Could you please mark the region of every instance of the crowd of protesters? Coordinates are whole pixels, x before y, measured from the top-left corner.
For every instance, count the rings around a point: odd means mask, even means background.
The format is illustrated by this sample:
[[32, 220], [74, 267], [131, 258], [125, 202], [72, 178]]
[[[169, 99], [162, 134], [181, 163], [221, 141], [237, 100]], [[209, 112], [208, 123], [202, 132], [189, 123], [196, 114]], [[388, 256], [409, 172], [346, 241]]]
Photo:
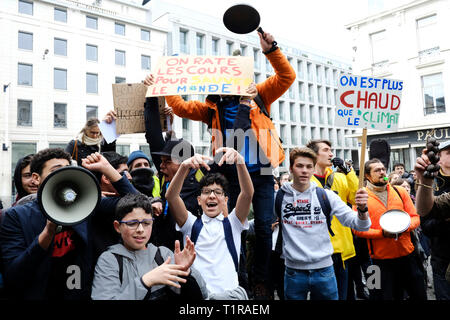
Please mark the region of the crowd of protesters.
[[[208, 96], [205, 101], [184, 101], [180, 96], [168, 96], [164, 113], [172, 119], [174, 115], [207, 123], [213, 130], [211, 157], [197, 154], [189, 141], [176, 138], [172, 131], [162, 132], [157, 98], [147, 98], [144, 109], [146, 136], [151, 152], [133, 151], [128, 157], [115, 152], [115, 143], [106, 143], [101, 134], [98, 118], [89, 119], [78, 135], [65, 149], [47, 148], [19, 159], [14, 172], [16, 199], [10, 208], [1, 208], [0, 249], [1, 299], [63, 300], [150, 300], [165, 299], [188, 300], [307, 300], [427, 300], [427, 287], [432, 286], [437, 300], [450, 299], [449, 209], [450, 205], [450, 143], [440, 144], [440, 170], [434, 181], [424, 177], [423, 173], [429, 161], [425, 154], [418, 158], [413, 171], [406, 171], [405, 164], [395, 163], [389, 178], [383, 161], [371, 158], [361, 169], [366, 183], [361, 187], [351, 161], [335, 157], [329, 140], [312, 140], [305, 146], [295, 148], [287, 155], [273, 147], [281, 145], [272, 123], [265, 113], [270, 113], [270, 105], [288, 89], [295, 78], [295, 72], [269, 33], [259, 34], [263, 52], [274, 68], [276, 74], [259, 84], [251, 84], [243, 96]], [[93, 173], [101, 191], [101, 201], [89, 217], [74, 225], [60, 225], [47, 219], [36, 195], [50, 174], [68, 166], [80, 166]], [[409, 228], [399, 234], [381, 229], [380, 218], [387, 210], [403, 210], [410, 218]], [[268, 130], [277, 144], [257, 136], [240, 147], [230, 129], [251, 130], [255, 128]], [[275, 176], [271, 173], [285, 158], [289, 159], [289, 171]], [[110, 110], [103, 120], [109, 123], [117, 116]], [[252, 155], [248, 145], [253, 143], [262, 151]], [[431, 260], [432, 282], [427, 275], [427, 262]], [[154, 84], [150, 74], [144, 82], [148, 87]]]

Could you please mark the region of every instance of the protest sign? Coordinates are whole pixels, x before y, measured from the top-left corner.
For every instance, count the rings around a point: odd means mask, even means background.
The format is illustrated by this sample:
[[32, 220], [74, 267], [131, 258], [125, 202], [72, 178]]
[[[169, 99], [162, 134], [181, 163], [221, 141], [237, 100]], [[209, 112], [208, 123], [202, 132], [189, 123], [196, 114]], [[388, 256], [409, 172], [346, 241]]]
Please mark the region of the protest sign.
[[253, 80], [253, 58], [240, 56], [166, 56], [160, 58], [153, 71], [155, 83], [149, 87], [146, 96], [163, 96], [172, 95], [205, 94], [244, 95], [246, 89]]
[[[122, 83], [120, 84], [112, 84], [114, 109], [117, 116], [116, 130], [117, 134], [138, 133], [145, 133], [144, 110], [147, 88], [143, 83], [134, 83], [130, 84]], [[163, 131], [167, 131], [166, 117], [163, 112], [165, 105], [165, 101], [164, 97], [159, 97], [158, 102], [161, 120], [161, 124]]]
[[403, 81], [345, 74], [339, 77], [337, 95], [335, 125], [356, 128], [364, 128], [382, 130], [397, 130], [400, 112], [401, 97], [403, 88]]

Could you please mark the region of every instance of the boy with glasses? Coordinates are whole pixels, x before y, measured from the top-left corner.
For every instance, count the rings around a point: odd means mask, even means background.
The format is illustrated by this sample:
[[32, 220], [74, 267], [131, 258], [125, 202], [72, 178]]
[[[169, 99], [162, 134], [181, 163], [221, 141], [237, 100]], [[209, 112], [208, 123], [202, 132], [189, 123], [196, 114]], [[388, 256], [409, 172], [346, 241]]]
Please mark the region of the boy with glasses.
[[227, 207], [228, 198], [227, 191], [227, 181], [223, 175], [216, 173], [205, 175], [200, 182], [200, 193], [197, 200], [203, 211], [202, 216], [198, 218], [188, 211], [179, 194], [184, 180], [190, 170], [205, 167], [209, 172], [210, 168], [206, 161], [213, 158], [196, 154], [183, 162], [174, 177], [166, 193], [166, 197], [177, 225], [177, 230], [181, 231], [185, 237], [189, 236], [196, 245], [197, 258], [194, 263], [194, 267], [201, 272], [209, 292], [209, 300], [244, 300], [248, 299], [245, 289], [239, 286], [237, 269], [239, 262], [238, 254], [241, 250], [241, 232], [248, 229], [248, 222], [247, 218], [254, 191], [252, 182], [243, 158], [237, 151], [231, 148], [219, 148], [216, 153], [225, 152], [217, 165], [221, 166], [224, 162], [228, 164], [236, 164], [241, 192], [238, 197], [235, 208], [229, 214]]
[[96, 266], [92, 290], [92, 299], [97, 300], [151, 300], [184, 297], [193, 300], [206, 299], [206, 290], [201, 276], [194, 268], [190, 268], [196, 255], [192, 241], [187, 236], [185, 248], [181, 251], [179, 241], [175, 241], [175, 252], [170, 251], [167, 247], [157, 247], [150, 243], [147, 245], [151, 235], [153, 222], [151, 201], [144, 194], [129, 194], [119, 201], [116, 210], [116, 219], [114, 223], [114, 229], [121, 235], [122, 243], [112, 246], [100, 256]]

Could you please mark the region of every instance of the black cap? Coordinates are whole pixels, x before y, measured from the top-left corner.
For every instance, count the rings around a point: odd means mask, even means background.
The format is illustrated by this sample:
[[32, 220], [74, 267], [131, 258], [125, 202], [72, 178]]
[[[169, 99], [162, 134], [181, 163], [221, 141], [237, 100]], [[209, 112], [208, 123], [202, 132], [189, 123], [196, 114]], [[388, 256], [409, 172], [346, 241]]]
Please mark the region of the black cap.
[[192, 145], [187, 141], [182, 139], [173, 139], [166, 141], [166, 142], [163, 148], [160, 152], [153, 152], [154, 155], [166, 156], [170, 157], [174, 160], [181, 162], [193, 156], [194, 154], [194, 149]]

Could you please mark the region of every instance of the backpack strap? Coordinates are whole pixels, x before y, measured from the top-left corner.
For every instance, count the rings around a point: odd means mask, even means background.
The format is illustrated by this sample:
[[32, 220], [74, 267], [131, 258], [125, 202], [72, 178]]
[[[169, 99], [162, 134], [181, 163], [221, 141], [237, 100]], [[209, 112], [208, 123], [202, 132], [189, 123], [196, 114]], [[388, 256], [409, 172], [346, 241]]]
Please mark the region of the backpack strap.
[[201, 216], [197, 218], [192, 227], [191, 232], [191, 241], [195, 244], [198, 238], [200, 232], [203, 226], [203, 224], [201, 220]]
[[[238, 272], [238, 257], [235, 246], [231, 226], [228, 217], [225, 217], [223, 221], [222, 220], [223, 225], [225, 238], [227, 246], [229, 252], [232, 257], [235, 267], [236, 272]], [[191, 230], [191, 241], [195, 244], [198, 238], [200, 232], [203, 226], [202, 222], [201, 217], [198, 217], [194, 223]]]
[[331, 190], [332, 184], [333, 186], [334, 176], [335, 172], [332, 172], [326, 179], [326, 180], [325, 184], [323, 188], [326, 189], [327, 189]]
[[396, 187], [392, 185], [391, 184], [392, 187], [396, 192], [402, 201], [404, 207], [404, 205], [403, 199], [400, 193]]
[[123, 276], [123, 256], [115, 253], [113, 253], [118, 263], [119, 267], [119, 276], [120, 284], [122, 284]]
[[324, 189], [319, 187], [316, 187], [316, 191], [317, 197], [320, 203], [322, 210], [326, 217], [326, 221], [329, 232], [331, 236], [334, 236], [334, 233], [331, 228], [331, 216], [330, 218], [331, 210], [331, 206], [328, 198]]
[[256, 97], [253, 99], [265, 116], [266, 115], [270, 120], [270, 115], [269, 115], [264, 103], [261, 97], [258, 93]]
[[279, 253], [282, 253], [282, 220], [281, 213], [282, 201], [286, 192], [282, 189], [279, 189], [276, 194], [275, 201], [275, 212], [278, 218], [279, 224], [278, 222], [279, 230], [277, 240], [276, 239], [275, 251]]
[[235, 267], [236, 272], [238, 272], [238, 256], [236, 250], [235, 244], [234, 243], [232, 231], [230, 222], [228, 218], [229, 217], [225, 217], [222, 222], [223, 222], [223, 225], [226, 243], [229, 251], [232, 257]]

